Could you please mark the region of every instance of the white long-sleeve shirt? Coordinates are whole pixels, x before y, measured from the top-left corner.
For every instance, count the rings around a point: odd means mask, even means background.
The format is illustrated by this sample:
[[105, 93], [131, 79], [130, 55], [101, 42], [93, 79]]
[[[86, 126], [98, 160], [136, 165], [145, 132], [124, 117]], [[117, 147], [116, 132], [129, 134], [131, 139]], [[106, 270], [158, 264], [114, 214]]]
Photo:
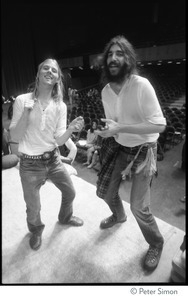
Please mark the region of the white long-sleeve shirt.
[[[150, 123], [164, 125], [166, 125], [166, 120], [163, 115], [160, 105], [153, 87], [149, 81], [145, 78], [138, 75], [131, 75], [130, 79], [126, 81], [119, 94], [117, 95], [112, 89], [108, 83], [102, 90], [102, 100], [105, 112], [106, 118], [111, 119], [119, 123], [124, 124], [138, 124], [148, 122], [148, 127]], [[115, 137], [116, 141], [123, 146], [132, 147], [148, 142], [153, 142], [157, 140], [159, 136], [159, 133], [142, 134], [122, 133], [118, 133]]]
[[[66, 130], [67, 120], [67, 109], [66, 104], [62, 101], [58, 103], [51, 101], [47, 107], [43, 112], [38, 101], [36, 101], [33, 110], [29, 114], [29, 123], [25, 133], [23, 137], [19, 141], [18, 151], [25, 154], [30, 155], [38, 155], [42, 154], [47, 151], [51, 151], [58, 146], [56, 142], [56, 138], [61, 136]], [[24, 104], [27, 99], [32, 99], [32, 93], [28, 93], [20, 95], [16, 98], [13, 109], [13, 117], [11, 122], [10, 127], [15, 126], [21, 117], [24, 110]]]

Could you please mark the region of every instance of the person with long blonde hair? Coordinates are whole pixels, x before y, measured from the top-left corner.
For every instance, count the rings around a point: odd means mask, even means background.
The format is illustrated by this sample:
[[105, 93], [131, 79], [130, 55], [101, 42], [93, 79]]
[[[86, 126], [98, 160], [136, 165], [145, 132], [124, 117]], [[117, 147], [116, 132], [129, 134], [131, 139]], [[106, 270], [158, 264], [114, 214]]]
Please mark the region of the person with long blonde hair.
[[80, 218], [73, 216], [73, 201], [75, 197], [75, 190], [71, 179], [60, 157], [58, 146], [65, 144], [70, 138], [73, 132], [78, 132], [84, 127], [84, 122], [82, 117], [78, 117], [71, 122], [67, 128], [67, 109], [66, 105], [63, 101], [63, 87], [61, 70], [57, 61], [51, 58], [45, 60], [39, 65], [33, 92], [20, 95], [16, 98], [13, 109], [13, 117], [10, 126], [10, 136], [19, 143], [18, 149], [20, 157], [20, 174], [26, 208], [27, 222], [28, 228], [31, 233], [30, 241], [30, 245], [33, 250], [38, 250], [42, 242], [42, 233], [45, 226], [42, 221], [40, 212], [41, 208], [40, 197], [39, 192], [41, 187], [47, 179], [51, 180], [61, 192], [61, 204], [58, 216], [60, 223], [76, 226], [80, 226], [84, 224]]

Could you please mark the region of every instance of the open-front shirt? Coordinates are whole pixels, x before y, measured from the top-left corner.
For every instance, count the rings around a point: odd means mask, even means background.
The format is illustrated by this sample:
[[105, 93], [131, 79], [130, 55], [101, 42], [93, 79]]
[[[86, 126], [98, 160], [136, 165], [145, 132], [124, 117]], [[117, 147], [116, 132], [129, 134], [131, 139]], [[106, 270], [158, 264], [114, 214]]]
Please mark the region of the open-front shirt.
[[[57, 147], [56, 138], [61, 136], [66, 130], [67, 120], [67, 109], [66, 105], [62, 100], [58, 103], [52, 100], [44, 111], [41, 108], [39, 101], [37, 100], [33, 108], [29, 114], [29, 119], [28, 126], [23, 137], [19, 141], [18, 151], [25, 154], [30, 155], [38, 155], [42, 154], [47, 151], [51, 151]], [[28, 94], [23, 94], [17, 97], [14, 104], [14, 112], [10, 127], [16, 125], [23, 113], [24, 109], [24, 104], [27, 99], [32, 99], [32, 93], [26, 93]]]
[[[108, 83], [102, 90], [102, 100], [104, 107], [106, 118], [111, 119], [119, 123], [127, 125], [146, 123], [151, 124], [166, 125], [166, 120], [163, 115], [161, 108], [154, 89], [148, 79], [145, 78], [138, 75], [132, 75], [125, 83], [118, 95], [112, 89]], [[115, 140], [120, 144], [124, 146], [131, 147], [137, 146], [147, 142], [153, 142], [157, 140], [159, 136], [159, 133], [140, 134], [124, 133], [120, 133], [116, 135]]]

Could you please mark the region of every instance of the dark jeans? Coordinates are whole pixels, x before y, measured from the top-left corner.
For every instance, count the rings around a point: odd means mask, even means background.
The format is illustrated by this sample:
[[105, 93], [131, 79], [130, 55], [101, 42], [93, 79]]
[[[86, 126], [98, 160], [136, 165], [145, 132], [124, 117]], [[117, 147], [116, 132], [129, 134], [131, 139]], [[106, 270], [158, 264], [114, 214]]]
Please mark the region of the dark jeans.
[[[150, 210], [150, 192], [152, 176], [146, 176], [142, 170], [139, 174], [134, 174], [132, 180], [132, 185], [130, 199], [130, 207], [133, 214], [142, 232], [145, 239], [149, 245], [156, 247], [161, 247], [164, 241], [163, 237], [159, 231], [157, 224]], [[105, 201], [109, 206], [109, 207], [118, 220], [123, 219], [126, 215], [122, 202], [118, 193], [120, 185], [122, 178], [121, 173], [126, 167], [130, 162], [130, 155], [122, 151], [120, 151], [117, 157], [114, 169], [112, 174]], [[141, 152], [137, 159], [135, 163], [138, 164], [144, 160], [146, 156], [146, 152]], [[155, 145], [153, 151], [156, 159], [157, 149]]]
[[40, 210], [41, 212], [40, 194], [39, 194], [41, 186], [45, 183], [47, 179], [50, 179], [61, 192], [62, 197], [61, 201], [61, 205], [58, 217], [61, 222], [66, 222], [71, 216], [73, 212], [72, 204], [75, 197], [75, 190], [71, 178], [62, 162], [61, 162], [59, 154], [56, 152], [53, 157], [49, 160], [44, 161], [42, 160], [36, 160], [20, 157], [20, 175], [23, 189], [24, 197], [26, 204], [27, 221], [28, 227], [31, 232], [42, 232], [44, 228], [44, 224], [42, 223], [41, 219]]

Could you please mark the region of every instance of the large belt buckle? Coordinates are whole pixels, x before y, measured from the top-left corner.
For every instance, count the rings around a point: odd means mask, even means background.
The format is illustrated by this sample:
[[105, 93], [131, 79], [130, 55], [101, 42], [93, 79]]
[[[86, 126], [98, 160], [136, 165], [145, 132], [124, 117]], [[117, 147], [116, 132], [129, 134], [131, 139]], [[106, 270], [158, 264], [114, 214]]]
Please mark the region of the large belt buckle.
[[51, 152], [45, 152], [42, 157], [43, 160], [47, 160], [51, 158]]

